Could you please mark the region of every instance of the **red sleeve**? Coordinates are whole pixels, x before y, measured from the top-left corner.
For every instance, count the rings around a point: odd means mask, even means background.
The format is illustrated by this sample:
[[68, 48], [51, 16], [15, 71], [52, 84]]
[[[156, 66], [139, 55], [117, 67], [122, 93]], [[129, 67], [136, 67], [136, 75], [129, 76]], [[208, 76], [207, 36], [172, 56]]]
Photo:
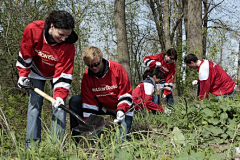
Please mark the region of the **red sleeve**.
[[165, 81], [163, 94], [167, 95], [166, 96], [172, 93], [172, 90], [175, 77], [175, 63], [173, 63], [172, 68], [171, 66], [170, 71], [166, 77], [166, 81]]
[[153, 97], [152, 95], [146, 95], [146, 99], [145, 97], [146, 101], [146, 103], [145, 103], [147, 108], [149, 109], [147, 110], [157, 111], [161, 111], [163, 114], [164, 110], [163, 107], [157, 104], [152, 101]]
[[70, 87], [71, 85], [74, 66], [75, 47], [74, 44], [63, 44], [63, 47], [61, 57], [57, 63], [56, 62], [55, 69], [53, 78], [54, 88], [54, 98], [59, 97], [63, 98], [61, 99], [66, 99], [69, 94]]
[[121, 109], [127, 112], [129, 108], [133, 105], [132, 96], [132, 92], [131, 83], [128, 77], [127, 73], [123, 67], [124, 66], [120, 65], [119, 66], [117, 73], [118, 71], [119, 84], [118, 82], [119, 88], [118, 101], [117, 110]]
[[[19, 57], [24, 61], [20, 62], [17, 62], [16, 66], [19, 71], [19, 76], [22, 77], [28, 77], [28, 74], [29, 76], [32, 61], [32, 57], [35, 56], [34, 48], [38, 42], [39, 38], [38, 36], [42, 34], [40, 33], [43, 33], [43, 28], [39, 27], [36, 27], [35, 22], [31, 23], [24, 29], [23, 36], [21, 40], [20, 47]], [[36, 33], [37, 31], [37, 34], [33, 34]]]
[[157, 54], [155, 55], [145, 56], [143, 60], [143, 63], [150, 68], [150, 69], [155, 68], [157, 62], [160, 62], [160, 58], [163, 56], [161, 54]]
[[200, 89], [199, 96], [199, 100], [202, 100], [204, 97], [205, 95], [207, 99], [208, 97], [208, 95], [210, 91], [210, 79], [208, 78], [207, 80], [199, 81], [200, 83]]
[[[88, 73], [87, 69], [83, 77], [81, 85], [81, 90], [82, 104], [82, 108], [92, 109], [93, 110], [98, 111], [99, 109], [97, 100], [95, 98], [93, 93], [91, 89], [91, 82], [90, 84], [91, 80], [88, 78], [90, 78], [88, 74]], [[89, 116], [90, 115], [84, 114], [84, 113], [83, 111], [83, 116], [84, 120], [88, 118]]]

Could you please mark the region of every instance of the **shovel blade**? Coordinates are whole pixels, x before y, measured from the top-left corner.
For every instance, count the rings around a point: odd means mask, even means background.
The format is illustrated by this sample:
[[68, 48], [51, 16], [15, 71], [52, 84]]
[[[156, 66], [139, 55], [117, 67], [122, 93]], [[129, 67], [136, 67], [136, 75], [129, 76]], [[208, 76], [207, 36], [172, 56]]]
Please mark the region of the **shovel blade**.
[[90, 126], [83, 125], [79, 125], [73, 129], [76, 131], [79, 132], [97, 132], [97, 131], [102, 129], [105, 126], [106, 122], [104, 118], [103, 117], [91, 114], [87, 120], [85, 122]]

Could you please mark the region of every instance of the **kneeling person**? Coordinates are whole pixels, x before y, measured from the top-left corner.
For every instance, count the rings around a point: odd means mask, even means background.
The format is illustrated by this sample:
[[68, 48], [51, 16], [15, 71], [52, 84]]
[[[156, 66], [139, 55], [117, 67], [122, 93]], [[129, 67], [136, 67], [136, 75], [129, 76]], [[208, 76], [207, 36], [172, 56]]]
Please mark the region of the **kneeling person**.
[[162, 112], [163, 114], [164, 110], [163, 107], [153, 102], [153, 97], [155, 93], [154, 91], [156, 87], [156, 84], [160, 83], [160, 81], [163, 77], [163, 72], [157, 68], [155, 68], [151, 70], [152, 71], [146, 70], [143, 76], [143, 78], [144, 80], [134, 89], [132, 93], [134, 105], [136, 110], [140, 109], [141, 110], [145, 108], [150, 112], [155, 113], [158, 111]]
[[[123, 66], [118, 63], [111, 60], [104, 59], [101, 51], [99, 48], [92, 46], [85, 48], [83, 58], [84, 62], [88, 67], [84, 74], [82, 81], [81, 88], [81, 95], [76, 95], [72, 97], [69, 102], [69, 106], [71, 110], [72, 110], [85, 120], [92, 114], [99, 115], [112, 115], [116, 117], [115, 122], [125, 124], [125, 131], [127, 135], [130, 130], [132, 122], [133, 112], [128, 110], [133, 107], [132, 94], [131, 96], [132, 91], [131, 84], [127, 74]], [[78, 126], [78, 122], [74, 117], [70, 116], [70, 120], [71, 130]], [[72, 133], [73, 136], [79, 135], [80, 133], [73, 130]]]

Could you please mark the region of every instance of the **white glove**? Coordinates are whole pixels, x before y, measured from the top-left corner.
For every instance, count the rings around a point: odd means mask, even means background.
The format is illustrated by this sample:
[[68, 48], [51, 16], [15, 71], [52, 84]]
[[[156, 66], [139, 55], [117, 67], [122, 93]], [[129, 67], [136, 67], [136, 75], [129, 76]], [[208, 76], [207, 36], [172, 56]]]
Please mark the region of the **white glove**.
[[157, 61], [155, 65], [156, 68], [161, 66], [161, 62], [159, 62]]
[[192, 81], [192, 86], [197, 86], [198, 85], [198, 81], [197, 80], [193, 80], [195, 81]]
[[53, 107], [59, 110], [61, 110], [61, 108], [58, 108], [61, 104], [64, 105], [64, 102], [62, 98], [58, 97], [56, 97], [56, 101], [52, 103]]
[[172, 111], [166, 107], [164, 109], [164, 113], [168, 115], [169, 116], [170, 116]]
[[17, 83], [19, 88], [30, 88], [30, 79], [26, 77], [19, 77], [18, 82]]
[[123, 121], [125, 119], [125, 115], [123, 111], [122, 110], [118, 110], [117, 112], [117, 116], [115, 117], [118, 119], [114, 119], [114, 123], [117, 123], [118, 125], [118, 123]]
[[163, 99], [167, 97], [166, 96], [164, 93], [162, 96]]

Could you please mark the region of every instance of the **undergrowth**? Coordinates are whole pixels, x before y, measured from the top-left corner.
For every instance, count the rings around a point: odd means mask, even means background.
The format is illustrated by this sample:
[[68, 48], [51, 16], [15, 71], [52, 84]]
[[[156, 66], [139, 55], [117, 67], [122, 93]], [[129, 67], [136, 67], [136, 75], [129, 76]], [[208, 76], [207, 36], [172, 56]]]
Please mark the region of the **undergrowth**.
[[[240, 133], [239, 126], [240, 128], [240, 101], [239, 96], [232, 100], [227, 98], [216, 100], [215, 97], [200, 102], [190, 98], [179, 97], [174, 106], [175, 110], [170, 116], [161, 113], [153, 114], [146, 111], [136, 113], [134, 116], [131, 132], [128, 136], [129, 140], [122, 143], [122, 139], [117, 136], [118, 127], [111, 123], [112, 119], [107, 116], [105, 117], [109, 122], [103, 132], [99, 137], [93, 137], [87, 134], [80, 135], [81, 142], [77, 144], [71, 139], [69, 129], [66, 130], [66, 135], [60, 143], [50, 135], [48, 130], [50, 121], [49, 115], [49, 111], [43, 110], [42, 126], [43, 130], [42, 137], [42, 142], [38, 145], [34, 145], [31, 149], [26, 149], [25, 144], [25, 124], [20, 124], [26, 121], [21, 115], [14, 116], [12, 109], [6, 110], [1, 110], [0, 154], [1, 159], [92, 159], [122, 159], [126, 160], [141, 159], [160, 159], [164, 160], [171, 159], [231, 159], [234, 155], [234, 148], [239, 147]], [[19, 104], [25, 103], [25, 100], [21, 100]], [[9, 102], [12, 102], [12, 97], [9, 97]], [[50, 104], [43, 103], [45, 106]]]

